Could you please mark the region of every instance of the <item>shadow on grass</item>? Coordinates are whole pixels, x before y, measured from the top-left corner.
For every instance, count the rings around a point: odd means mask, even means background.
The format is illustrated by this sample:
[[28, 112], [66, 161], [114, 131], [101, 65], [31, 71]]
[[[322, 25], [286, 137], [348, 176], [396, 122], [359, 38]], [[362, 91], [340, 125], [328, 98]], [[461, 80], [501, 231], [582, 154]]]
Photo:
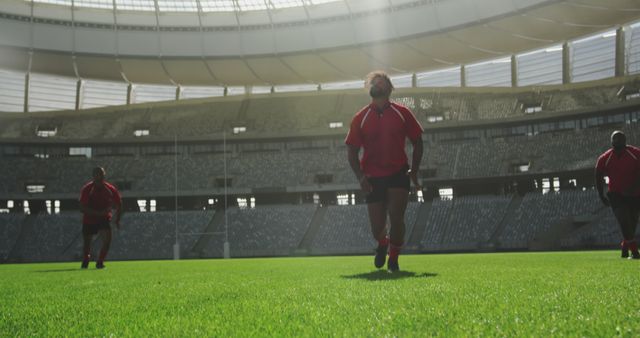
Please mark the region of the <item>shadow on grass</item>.
[[392, 280], [408, 278], [427, 278], [439, 276], [435, 273], [424, 273], [418, 274], [414, 272], [408, 271], [401, 271], [392, 273], [385, 270], [376, 270], [370, 272], [352, 275], [344, 275], [340, 277], [347, 279], [360, 279], [372, 281], [385, 280]]
[[42, 270], [38, 270], [32, 272], [41, 273], [50, 273], [61, 272], [80, 271], [85, 271], [78, 268], [72, 268], [68, 269], [60, 269]]

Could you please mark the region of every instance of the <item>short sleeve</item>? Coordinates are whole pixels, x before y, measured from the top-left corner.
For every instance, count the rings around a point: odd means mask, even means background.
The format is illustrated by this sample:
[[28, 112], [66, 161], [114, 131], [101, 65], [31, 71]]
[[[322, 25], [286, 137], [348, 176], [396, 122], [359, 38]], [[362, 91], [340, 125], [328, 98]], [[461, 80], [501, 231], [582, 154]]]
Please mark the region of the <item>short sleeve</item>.
[[404, 112], [406, 123], [406, 129], [407, 137], [412, 141], [416, 141], [423, 132], [423, 128], [417, 120], [413, 113], [409, 110], [407, 108]]
[[111, 189], [113, 196], [113, 203], [116, 204], [121, 204], [121, 196], [120, 192], [116, 188], [112, 186]]
[[79, 201], [81, 205], [87, 205], [89, 202], [89, 186], [84, 186], [81, 192]]
[[360, 119], [357, 117], [360, 115], [356, 115], [352, 120], [349, 131], [344, 142], [348, 145], [354, 146], [359, 148], [363, 146], [363, 139], [360, 125], [359, 124]]
[[606, 168], [605, 166], [607, 155], [607, 153], [605, 153], [598, 158], [596, 164], [596, 170], [600, 172], [604, 172]]
[[636, 166], [639, 170], [640, 168], [640, 148], [633, 147], [633, 152], [636, 158]]

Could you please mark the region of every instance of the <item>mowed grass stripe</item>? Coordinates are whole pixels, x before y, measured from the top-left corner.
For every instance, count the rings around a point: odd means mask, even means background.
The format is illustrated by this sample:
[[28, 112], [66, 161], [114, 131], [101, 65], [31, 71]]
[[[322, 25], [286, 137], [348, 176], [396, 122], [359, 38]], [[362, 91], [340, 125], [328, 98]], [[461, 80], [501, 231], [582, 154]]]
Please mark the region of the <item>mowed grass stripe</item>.
[[79, 263], [0, 265], [0, 336], [330, 336], [636, 336], [640, 330], [640, 307], [637, 293], [640, 274], [640, 261], [621, 260], [615, 251], [598, 252], [407, 255], [401, 257], [401, 274], [391, 274], [373, 268], [372, 257], [331, 257], [164, 261], [108, 262], [106, 270], [79, 270]]

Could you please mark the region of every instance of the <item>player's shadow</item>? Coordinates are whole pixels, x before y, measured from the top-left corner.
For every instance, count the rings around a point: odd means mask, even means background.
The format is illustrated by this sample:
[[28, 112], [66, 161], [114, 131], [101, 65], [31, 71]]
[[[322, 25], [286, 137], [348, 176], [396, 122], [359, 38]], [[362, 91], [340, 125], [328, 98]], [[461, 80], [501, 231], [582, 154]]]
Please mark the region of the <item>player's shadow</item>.
[[42, 270], [37, 270], [32, 272], [41, 273], [50, 273], [63, 272], [80, 271], [82, 270], [78, 269], [75, 269], [60, 269]]
[[400, 271], [391, 273], [385, 270], [376, 270], [370, 272], [352, 275], [343, 275], [342, 278], [349, 279], [359, 279], [372, 281], [389, 280], [394, 280], [408, 278], [427, 278], [439, 276], [435, 273], [424, 273], [418, 274], [414, 272], [410, 271]]

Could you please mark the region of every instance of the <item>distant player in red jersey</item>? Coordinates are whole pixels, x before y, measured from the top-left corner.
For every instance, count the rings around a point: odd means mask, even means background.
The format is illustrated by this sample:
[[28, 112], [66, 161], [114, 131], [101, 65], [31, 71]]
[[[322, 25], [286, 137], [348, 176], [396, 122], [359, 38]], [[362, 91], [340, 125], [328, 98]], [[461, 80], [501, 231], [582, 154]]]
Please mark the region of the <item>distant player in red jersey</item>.
[[112, 210], [115, 206], [116, 212], [115, 224], [119, 230], [120, 226], [120, 220], [122, 211], [121, 204], [121, 196], [118, 190], [111, 184], [105, 181], [106, 171], [101, 167], [97, 167], [93, 169], [93, 180], [87, 183], [82, 187], [80, 199], [80, 204], [83, 215], [83, 226], [82, 230], [83, 238], [83, 260], [81, 266], [82, 269], [87, 269], [90, 260], [91, 244], [94, 235], [99, 233], [102, 239], [102, 245], [96, 265], [97, 269], [104, 269], [104, 261], [108, 253], [111, 241], [112, 235], [110, 223], [112, 218]]
[[[370, 223], [373, 236], [378, 242], [374, 263], [376, 268], [384, 267], [388, 252], [389, 258], [387, 267], [390, 272], [399, 271], [398, 256], [404, 243], [405, 229], [404, 220], [411, 180], [416, 187], [420, 189], [417, 176], [423, 152], [422, 127], [408, 108], [390, 101], [390, 95], [394, 88], [388, 75], [380, 71], [369, 73], [366, 83], [373, 101], [354, 116], [345, 142], [348, 146], [348, 161], [360, 184], [361, 189], [365, 192]], [[413, 148], [411, 166], [409, 166], [404, 144], [407, 138], [411, 141]], [[361, 159], [359, 156], [361, 147], [364, 151]], [[387, 235], [387, 216], [390, 224]]]
[[[621, 244], [621, 258], [629, 258], [629, 250], [633, 259], [640, 259], [640, 255], [635, 237], [640, 209], [640, 149], [626, 144], [626, 135], [621, 131], [614, 131], [611, 136], [612, 148], [608, 150], [598, 158], [595, 171], [596, 186], [603, 204], [611, 207], [621, 229], [624, 238]], [[609, 177], [608, 190], [606, 197], [603, 191], [604, 179], [605, 175]]]

